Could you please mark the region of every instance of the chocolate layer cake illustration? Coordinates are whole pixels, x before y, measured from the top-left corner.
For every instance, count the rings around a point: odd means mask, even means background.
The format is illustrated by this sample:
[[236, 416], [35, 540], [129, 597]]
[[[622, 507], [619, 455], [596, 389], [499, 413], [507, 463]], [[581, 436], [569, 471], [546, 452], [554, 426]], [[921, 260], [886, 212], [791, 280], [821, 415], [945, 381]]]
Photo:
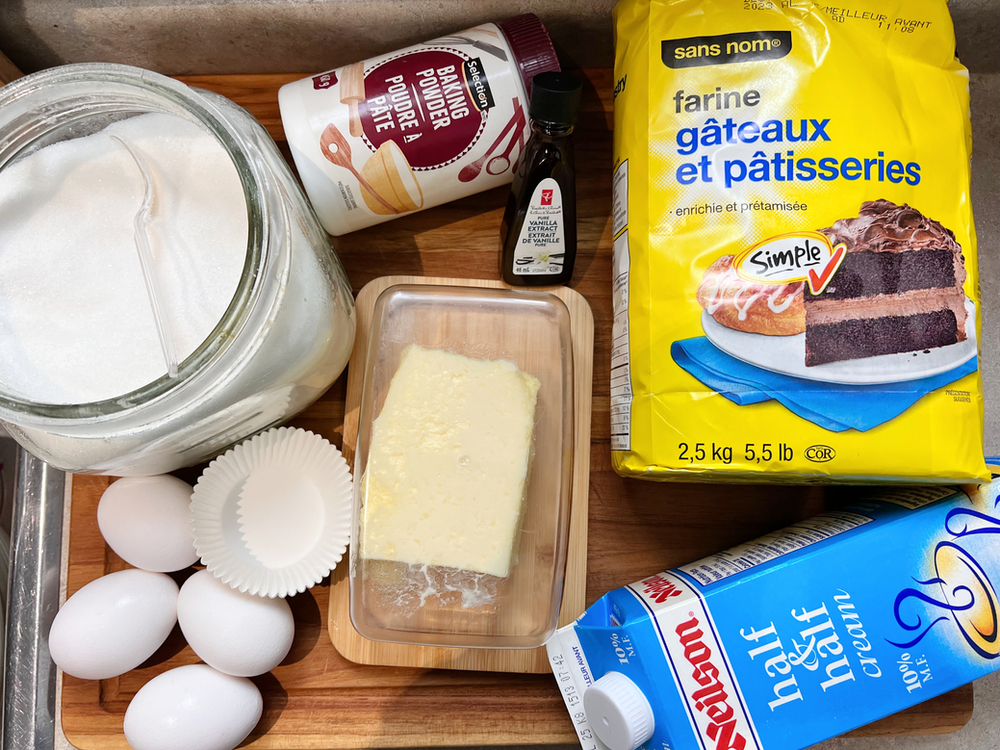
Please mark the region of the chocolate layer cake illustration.
[[966, 276], [963, 254], [951, 231], [908, 205], [898, 205], [886, 200], [863, 202], [858, 218], [840, 219], [832, 227], [821, 230], [835, 244], [842, 241], [848, 249], [843, 262], [824, 292], [818, 295], [805, 294], [806, 366], [814, 366], [832, 362], [942, 347], [965, 340], [966, 309], [963, 286]]

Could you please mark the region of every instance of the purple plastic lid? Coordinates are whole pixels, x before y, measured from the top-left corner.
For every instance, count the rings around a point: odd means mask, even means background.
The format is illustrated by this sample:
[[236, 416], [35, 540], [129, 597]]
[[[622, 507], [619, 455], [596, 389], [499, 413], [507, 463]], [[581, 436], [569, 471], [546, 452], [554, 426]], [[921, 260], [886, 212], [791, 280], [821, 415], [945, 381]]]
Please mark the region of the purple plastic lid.
[[532, 80], [535, 75], [544, 72], [561, 70], [558, 58], [546, 29], [537, 16], [529, 13], [505, 20], [497, 24], [503, 33], [512, 51], [526, 90], [530, 98]]

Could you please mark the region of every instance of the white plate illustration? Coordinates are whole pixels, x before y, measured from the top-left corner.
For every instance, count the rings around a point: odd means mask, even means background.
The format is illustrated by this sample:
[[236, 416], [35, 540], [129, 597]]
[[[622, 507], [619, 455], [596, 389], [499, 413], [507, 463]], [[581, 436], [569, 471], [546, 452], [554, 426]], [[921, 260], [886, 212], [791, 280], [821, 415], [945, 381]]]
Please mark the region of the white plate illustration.
[[949, 346], [930, 349], [927, 354], [923, 350], [836, 362], [810, 367], [805, 366], [805, 333], [792, 336], [772, 336], [742, 332], [722, 326], [707, 312], [703, 312], [702, 325], [707, 338], [721, 350], [745, 362], [770, 371], [815, 381], [845, 384], [880, 384], [915, 380], [946, 372], [972, 359], [977, 353], [975, 308], [972, 300], [966, 299], [966, 340]]

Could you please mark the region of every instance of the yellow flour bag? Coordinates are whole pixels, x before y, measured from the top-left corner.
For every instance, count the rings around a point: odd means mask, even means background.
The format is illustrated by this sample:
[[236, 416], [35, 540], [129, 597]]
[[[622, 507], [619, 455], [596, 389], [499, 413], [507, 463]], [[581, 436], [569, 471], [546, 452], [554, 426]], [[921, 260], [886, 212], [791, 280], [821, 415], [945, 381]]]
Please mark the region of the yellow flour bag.
[[808, 0], [620, 0], [615, 10], [616, 56], [613, 206], [615, 311], [611, 409], [614, 468], [621, 474], [646, 478], [763, 481], [945, 482], [988, 479], [982, 449], [983, 407], [978, 367], [979, 301], [975, 236], [969, 196], [971, 139], [967, 72], [954, 57], [954, 31], [945, 0], [841, 0], [833, 6]]

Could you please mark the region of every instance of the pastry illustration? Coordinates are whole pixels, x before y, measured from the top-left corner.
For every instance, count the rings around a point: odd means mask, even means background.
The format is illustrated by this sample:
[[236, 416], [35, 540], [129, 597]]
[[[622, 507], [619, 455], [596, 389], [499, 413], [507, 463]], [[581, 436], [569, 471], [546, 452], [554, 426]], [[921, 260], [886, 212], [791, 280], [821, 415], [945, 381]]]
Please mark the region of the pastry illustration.
[[825, 290], [818, 295], [805, 294], [806, 366], [898, 353], [919, 351], [952, 345], [965, 340], [966, 313], [964, 286], [966, 275], [963, 254], [951, 231], [906, 204], [898, 205], [886, 200], [863, 202], [858, 217], [838, 220], [832, 227], [821, 230], [834, 243], [845, 243], [847, 251], [841, 266]]
[[719, 258], [707, 270], [697, 292], [697, 301], [716, 321], [725, 327], [743, 332], [777, 336], [789, 336], [803, 333], [806, 324], [803, 300], [804, 282], [779, 285], [767, 285], [745, 280], [739, 276], [733, 266], [735, 256], [727, 255]]

